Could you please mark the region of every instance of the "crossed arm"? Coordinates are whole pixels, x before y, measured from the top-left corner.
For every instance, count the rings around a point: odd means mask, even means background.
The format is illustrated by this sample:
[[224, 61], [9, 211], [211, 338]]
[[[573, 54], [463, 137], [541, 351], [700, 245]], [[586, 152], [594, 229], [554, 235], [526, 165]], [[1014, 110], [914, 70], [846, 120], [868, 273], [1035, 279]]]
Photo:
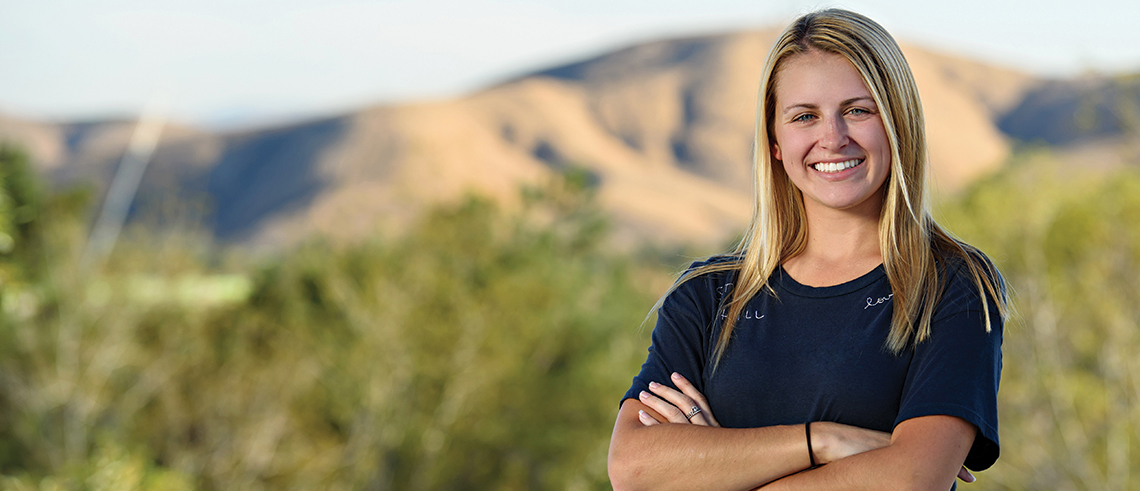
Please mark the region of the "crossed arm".
[[[956, 475], [973, 480], [961, 467], [976, 434], [975, 426], [959, 418], [948, 416], [927, 416], [904, 421], [890, 434], [834, 423], [822, 422], [812, 424], [813, 444], [811, 450], [821, 467], [809, 470], [808, 448], [803, 425], [796, 425], [741, 429], [719, 428], [703, 396], [681, 376], [675, 374], [673, 381], [682, 392], [660, 385], [650, 388], [658, 397], [646, 393], [640, 400], [629, 399], [623, 402], [612, 436], [609, 457], [610, 479], [615, 489], [675, 489], [746, 490], [761, 487], [774, 490], [818, 489], [896, 489], [941, 490], [950, 489]], [[703, 410], [690, 421], [679, 408], [688, 408], [695, 405]]]

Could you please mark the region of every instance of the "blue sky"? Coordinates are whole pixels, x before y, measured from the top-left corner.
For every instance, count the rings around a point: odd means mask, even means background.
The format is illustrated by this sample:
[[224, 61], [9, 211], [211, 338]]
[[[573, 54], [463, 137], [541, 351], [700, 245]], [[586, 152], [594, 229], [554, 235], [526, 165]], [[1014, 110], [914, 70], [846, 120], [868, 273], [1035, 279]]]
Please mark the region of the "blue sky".
[[1088, 72], [1140, 72], [1140, 1], [976, 0], [929, 2], [910, 0], [864, 0], [830, 3], [796, 0], [749, 1], [607, 0], [489, 1], [431, 0], [348, 1], [344, 0], [46, 0], [34, 1], [0, 0], [0, 113], [43, 119], [84, 118], [132, 114], [157, 97], [165, 99], [171, 117], [188, 122], [216, 126], [331, 113], [371, 104], [458, 95], [507, 76], [595, 54], [630, 43], [671, 36], [786, 24], [797, 14], [820, 7], [840, 5], [876, 18], [900, 40], [1049, 76], [1067, 76]]

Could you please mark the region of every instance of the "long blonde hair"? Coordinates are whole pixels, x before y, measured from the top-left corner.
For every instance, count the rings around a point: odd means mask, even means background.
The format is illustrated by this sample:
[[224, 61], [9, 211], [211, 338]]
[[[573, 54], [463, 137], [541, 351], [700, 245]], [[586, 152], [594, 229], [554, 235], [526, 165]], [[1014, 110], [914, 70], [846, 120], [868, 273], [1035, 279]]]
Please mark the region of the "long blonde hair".
[[[780, 35], [767, 59], [760, 83], [755, 136], [754, 181], [756, 196], [750, 225], [728, 261], [713, 262], [685, 272], [668, 294], [686, 280], [719, 271], [738, 271], [725, 320], [714, 351], [714, 368], [719, 365], [739, 316], [748, 302], [765, 288], [774, 295], [768, 278], [783, 262], [803, 252], [807, 242], [807, 226], [802, 194], [792, 183], [780, 165], [773, 165], [771, 128], [775, 107], [774, 82], [776, 73], [789, 58], [815, 50], [844, 56], [858, 70], [879, 108], [891, 148], [891, 166], [879, 224], [879, 242], [885, 271], [892, 289], [894, 309], [886, 347], [896, 354], [929, 338], [932, 315], [944, 287], [937, 261], [960, 257], [968, 269], [982, 298], [993, 300], [1003, 319], [1009, 312], [1008, 298], [996, 269], [976, 249], [954, 238], [932, 219], [927, 189], [927, 148], [922, 107], [912, 73], [897, 43], [881, 26], [863, 15], [840, 9], [828, 9], [801, 16]], [[992, 326], [989, 302], [984, 300], [985, 327], [988, 333]]]

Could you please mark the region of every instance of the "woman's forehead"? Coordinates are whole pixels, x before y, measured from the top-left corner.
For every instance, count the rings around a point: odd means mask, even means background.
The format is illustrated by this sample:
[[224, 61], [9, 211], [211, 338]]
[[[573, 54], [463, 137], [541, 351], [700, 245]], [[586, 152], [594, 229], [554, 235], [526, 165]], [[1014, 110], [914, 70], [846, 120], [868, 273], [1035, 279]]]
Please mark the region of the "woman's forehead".
[[783, 60], [779, 68], [773, 75], [774, 94], [779, 105], [808, 103], [814, 104], [845, 101], [871, 96], [871, 92], [867, 86], [860, 72], [844, 57], [837, 54], [818, 51], [812, 51], [807, 53], [797, 54]]

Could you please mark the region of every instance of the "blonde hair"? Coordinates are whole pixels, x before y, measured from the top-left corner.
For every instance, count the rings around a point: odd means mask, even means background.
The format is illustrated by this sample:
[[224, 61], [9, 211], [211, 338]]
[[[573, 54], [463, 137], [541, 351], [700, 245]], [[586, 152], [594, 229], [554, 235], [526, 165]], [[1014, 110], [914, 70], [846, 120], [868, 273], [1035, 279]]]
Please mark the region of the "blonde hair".
[[[756, 194], [751, 223], [729, 260], [714, 262], [685, 272], [666, 296], [681, 283], [701, 275], [721, 271], [738, 271], [723, 326], [714, 351], [714, 369], [719, 365], [740, 314], [751, 299], [765, 289], [774, 294], [768, 278], [785, 261], [803, 252], [807, 242], [807, 227], [802, 195], [789, 179], [781, 165], [773, 165], [771, 128], [775, 108], [774, 77], [789, 58], [816, 50], [843, 56], [858, 70], [871, 93], [880, 112], [891, 149], [891, 166], [879, 224], [879, 240], [884, 268], [893, 293], [893, 315], [886, 347], [896, 354], [929, 338], [932, 315], [944, 288], [938, 261], [959, 257], [967, 267], [982, 298], [993, 299], [1002, 318], [1008, 314], [1008, 298], [997, 271], [979, 251], [948, 234], [931, 216], [927, 187], [927, 148], [922, 107], [913, 75], [898, 45], [885, 29], [865, 16], [841, 9], [828, 9], [804, 15], [791, 24], [780, 36], [768, 56], [760, 83], [755, 137], [754, 180]], [[984, 300], [985, 327], [988, 333], [992, 326], [989, 302]]]

